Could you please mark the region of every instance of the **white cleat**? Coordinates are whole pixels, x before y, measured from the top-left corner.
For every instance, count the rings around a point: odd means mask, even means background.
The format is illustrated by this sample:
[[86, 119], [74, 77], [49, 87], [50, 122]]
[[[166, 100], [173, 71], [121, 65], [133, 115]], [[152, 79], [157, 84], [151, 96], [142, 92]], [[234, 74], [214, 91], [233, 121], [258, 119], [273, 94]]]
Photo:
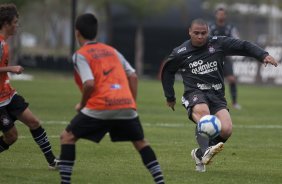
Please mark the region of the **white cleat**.
[[213, 146], [211, 146], [208, 148], [207, 149], [202, 157], [202, 160], [201, 160], [204, 165], [208, 165], [211, 161], [212, 158], [218, 153], [223, 150], [224, 144], [221, 142]]
[[195, 148], [197, 149], [193, 149], [191, 152], [192, 159], [195, 161], [196, 165], [195, 170], [198, 172], [204, 172], [206, 171], [206, 167], [205, 166], [200, 159], [196, 156], [196, 151], [200, 148]]

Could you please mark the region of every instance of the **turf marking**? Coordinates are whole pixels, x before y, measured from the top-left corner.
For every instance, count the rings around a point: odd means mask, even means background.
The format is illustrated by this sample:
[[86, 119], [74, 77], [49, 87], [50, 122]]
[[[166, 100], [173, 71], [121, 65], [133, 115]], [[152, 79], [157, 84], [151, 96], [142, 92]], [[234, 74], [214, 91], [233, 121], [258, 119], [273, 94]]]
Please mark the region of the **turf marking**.
[[[194, 124], [190, 122], [186, 122], [188, 123], [142, 123], [143, 126], [154, 127], [171, 127], [176, 128], [181, 127], [179, 128], [190, 126], [194, 126]], [[235, 128], [239, 128], [258, 129], [282, 129], [282, 125], [268, 125], [270, 124], [264, 125], [234, 125], [233, 123], [233, 127]], [[70, 122], [66, 121], [43, 121], [42, 124], [57, 124], [66, 125]]]

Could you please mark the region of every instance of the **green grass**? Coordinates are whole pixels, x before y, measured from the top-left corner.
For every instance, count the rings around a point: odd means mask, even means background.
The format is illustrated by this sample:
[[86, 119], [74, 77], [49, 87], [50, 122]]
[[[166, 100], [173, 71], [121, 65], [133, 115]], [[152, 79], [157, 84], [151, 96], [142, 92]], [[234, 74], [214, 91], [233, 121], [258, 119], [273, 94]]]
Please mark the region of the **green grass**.
[[[146, 137], [151, 144], [157, 155], [165, 176], [166, 183], [170, 184], [191, 183], [220, 184], [236, 184], [240, 183], [249, 184], [280, 184], [282, 176], [281, 170], [282, 132], [282, 116], [281, 112], [282, 102], [282, 88], [239, 85], [239, 101], [243, 108], [240, 112], [230, 108], [234, 126], [232, 137], [226, 144], [223, 152], [216, 156], [212, 165], [208, 166], [206, 173], [195, 173], [194, 164], [190, 156], [190, 151], [197, 146], [194, 137], [194, 125], [188, 119], [185, 111], [180, 102], [183, 87], [181, 82], [176, 82], [175, 86], [177, 95], [176, 111], [172, 111], [166, 105], [160, 82], [152, 80], [140, 80], [139, 84], [138, 105], [139, 114], [142, 122]], [[149, 184], [153, 183], [150, 175], [143, 165], [139, 156], [130, 143], [111, 143], [107, 135], [99, 145], [85, 140], [78, 141], [77, 146], [76, 162], [72, 178], [73, 183], [82, 184]], [[74, 106], [80, 99], [80, 94], [70, 74], [63, 73], [31, 72], [35, 77], [33, 81], [12, 81], [13, 86], [18, 90], [19, 94], [23, 95], [30, 104], [30, 108], [40, 119], [48, 134], [56, 155], [60, 154], [59, 134], [75, 114]], [[19, 122], [15, 123], [19, 133], [19, 139], [9, 150], [0, 154], [0, 183], [11, 184], [41, 184], [60, 183], [58, 171], [48, 171], [46, 162], [26, 127]], [[229, 101], [229, 95], [227, 91], [227, 98]]]

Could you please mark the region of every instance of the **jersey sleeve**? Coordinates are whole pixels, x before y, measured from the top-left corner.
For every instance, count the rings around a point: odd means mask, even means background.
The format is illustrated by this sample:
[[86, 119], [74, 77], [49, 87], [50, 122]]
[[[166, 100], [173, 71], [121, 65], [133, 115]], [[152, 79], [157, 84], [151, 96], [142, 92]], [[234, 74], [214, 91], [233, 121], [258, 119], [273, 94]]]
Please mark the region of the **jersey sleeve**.
[[243, 40], [226, 37], [221, 37], [222, 44], [222, 48], [227, 56], [235, 55], [244, 56], [253, 57], [260, 61], [262, 61], [265, 57], [265, 56], [269, 55], [268, 52], [267, 52], [260, 47], [253, 43]]
[[135, 70], [125, 58], [121, 53], [116, 50], [116, 52], [121, 63], [125, 71], [127, 76], [129, 76], [133, 73], [135, 73]]
[[73, 61], [75, 70], [77, 71], [81, 79], [81, 80], [83, 83], [88, 80], [94, 80], [94, 76], [93, 75], [90, 67], [86, 59], [83, 55], [76, 53], [73, 56]]
[[164, 62], [163, 68], [161, 74], [161, 79], [165, 97], [166, 97], [167, 101], [172, 102], [170, 101], [175, 101], [175, 94], [174, 87], [175, 75], [179, 68], [179, 64], [180, 60], [175, 51], [173, 51]]

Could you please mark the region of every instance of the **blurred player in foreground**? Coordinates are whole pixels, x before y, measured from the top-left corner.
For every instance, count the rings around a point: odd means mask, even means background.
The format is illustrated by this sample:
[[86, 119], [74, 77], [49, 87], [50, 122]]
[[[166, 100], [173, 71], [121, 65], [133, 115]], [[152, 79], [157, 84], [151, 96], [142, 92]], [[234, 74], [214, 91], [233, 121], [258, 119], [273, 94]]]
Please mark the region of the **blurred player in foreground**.
[[[239, 39], [239, 36], [238, 31], [234, 25], [227, 23], [227, 14], [225, 9], [223, 8], [218, 8], [215, 13], [215, 22], [211, 24], [210, 25], [210, 29], [209, 31], [211, 36], [225, 36], [234, 38]], [[229, 84], [230, 93], [232, 102], [232, 107], [236, 109], [240, 110], [241, 108], [237, 101], [238, 100], [237, 95], [237, 84], [236, 78], [233, 71], [233, 67], [232, 58], [230, 57], [225, 57], [223, 68], [224, 76], [227, 80]]]
[[22, 122], [29, 127], [31, 133], [35, 141], [39, 146], [49, 164], [50, 169], [56, 169], [56, 162], [54, 154], [52, 153], [51, 146], [46, 133], [40, 124], [39, 121], [33, 114], [28, 107], [28, 104], [23, 97], [18, 94], [15, 89], [11, 87], [8, 75], [8, 72], [16, 74], [21, 74], [24, 69], [20, 65], [14, 66], [9, 66], [9, 50], [7, 42], [6, 42], [8, 38], [16, 33], [18, 26], [18, 21], [19, 15], [16, 6], [13, 4], [2, 4], [0, 7], [0, 130], [2, 130], [3, 134], [0, 138], [0, 152], [10, 149], [8, 148], [17, 140], [18, 136], [17, 130], [14, 123], [17, 119]]
[[134, 70], [123, 56], [118, 51], [111, 47], [102, 43], [96, 42], [96, 37], [98, 26], [97, 18], [92, 14], [83, 14], [77, 18], [75, 26], [76, 36], [81, 48], [77, 50], [73, 57], [73, 61], [75, 70], [75, 80], [82, 93], [82, 97], [80, 103], [75, 107], [78, 113], [62, 133], [61, 136], [61, 152], [59, 166], [60, 175], [62, 184], [70, 183], [71, 179], [72, 171], [75, 161], [75, 144], [81, 138], [90, 140], [99, 143], [108, 131], [112, 141], [131, 141], [136, 149], [140, 154], [144, 164], [152, 175], [156, 184], [164, 184], [164, 180], [161, 169], [154, 152], [147, 141], [144, 138], [143, 130], [136, 110], [137, 84], [137, 76]]
[[184, 93], [182, 99], [182, 104], [186, 109], [190, 120], [197, 124], [204, 115], [212, 114], [217, 116], [220, 120], [222, 124], [222, 129], [220, 135], [212, 139], [207, 138], [199, 134], [196, 128], [196, 139], [200, 148], [193, 149], [191, 154], [196, 163], [196, 171], [202, 172], [206, 171], [205, 165], [209, 164], [212, 158], [223, 149], [224, 144], [232, 134], [232, 121], [227, 107], [227, 103], [225, 97], [225, 92], [223, 72], [223, 64], [225, 56], [232, 55], [242, 55], [256, 58], [260, 62], [277, 66], [275, 59], [262, 49], [250, 42], [223, 36], [213, 37], [208, 37], [208, 24], [202, 18], [193, 20], [189, 29], [189, 34], [191, 39], [186, 41], [180, 46], [175, 48], [169, 56], [162, 70], [162, 83], [165, 96], [167, 101], [167, 105], [173, 109], [176, 103], [174, 88], [175, 72], [180, 71], [183, 79], [184, 87]]

